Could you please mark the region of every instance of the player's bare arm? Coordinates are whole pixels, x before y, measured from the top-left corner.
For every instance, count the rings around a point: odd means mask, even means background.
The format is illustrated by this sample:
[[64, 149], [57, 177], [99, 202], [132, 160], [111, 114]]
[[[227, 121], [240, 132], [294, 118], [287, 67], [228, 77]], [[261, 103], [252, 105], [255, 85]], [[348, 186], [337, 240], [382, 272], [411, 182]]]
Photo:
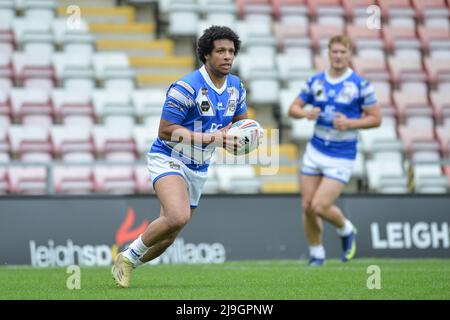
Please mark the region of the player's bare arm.
[[307, 104], [302, 100], [298, 96], [290, 106], [289, 111], [289, 113], [288, 113], [290, 117], [298, 119], [302, 118], [306, 118], [309, 120], [315, 120], [319, 117], [321, 110], [319, 107], [315, 107], [311, 109], [304, 109], [304, 106]]
[[373, 105], [365, 108], [364, 113], [362, 117], [358, 119], [348, 119], [345, 115], [341, 113], [337, 113], [334, 122], [334, 126], [337, 130], [342, 131], [353, 129], [366, 129], [378, 127], [381, 125], [382, 119], [379, 105]]

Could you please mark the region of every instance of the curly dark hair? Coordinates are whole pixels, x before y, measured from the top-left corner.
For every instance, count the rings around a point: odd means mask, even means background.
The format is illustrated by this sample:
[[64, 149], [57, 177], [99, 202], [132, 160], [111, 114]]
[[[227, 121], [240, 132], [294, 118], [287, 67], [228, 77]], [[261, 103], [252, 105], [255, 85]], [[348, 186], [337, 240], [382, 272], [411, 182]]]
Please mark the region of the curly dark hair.
[[235, 55], [236, 57], [240, 49], [241, 42], [238, 35], [234, 31], [228, 27], [224, 26], [212, 26], [205, 30], [203, 34], [199, 39], [197, 45], [197, 54], [199, 59], [204, 63], [206, 63], [205, 55], [210, 54], [214, 47], [214, 40], [227, 39], [233, 41], [235, 50]]

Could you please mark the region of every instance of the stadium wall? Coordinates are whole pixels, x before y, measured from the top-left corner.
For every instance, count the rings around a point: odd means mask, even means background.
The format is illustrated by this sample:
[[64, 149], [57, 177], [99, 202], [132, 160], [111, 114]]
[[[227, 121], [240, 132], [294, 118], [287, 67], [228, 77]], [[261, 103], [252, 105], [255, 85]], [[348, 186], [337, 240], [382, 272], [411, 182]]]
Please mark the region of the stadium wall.
[[[156, 196], [150, 196], [22, 197], [0, 197], [0, 265], [65, 266], [73, 264], [90, 265], [111, 265], [114, 255], [146, 229], [147, 224], [158, 216], [159, 204]], [[300, 216], [301, 204], [300, 198], [295, 195], [217, 195], [203, 197], [192, 220], [165, 254], [152, 263], [220, 263], [230, 260], [269, 259], [290, 259], [307, 258], [307, 245], [303, 234]], [[374, 195], [362, 196], [344, 195], [338, 202], [358, 229], [358, 257], [450, 257], [450, 196], [400, 195]], [[338, 258], [340, 251], [340, 242], [333, 227], [325, 225], [324, 242], [329, 258]]]

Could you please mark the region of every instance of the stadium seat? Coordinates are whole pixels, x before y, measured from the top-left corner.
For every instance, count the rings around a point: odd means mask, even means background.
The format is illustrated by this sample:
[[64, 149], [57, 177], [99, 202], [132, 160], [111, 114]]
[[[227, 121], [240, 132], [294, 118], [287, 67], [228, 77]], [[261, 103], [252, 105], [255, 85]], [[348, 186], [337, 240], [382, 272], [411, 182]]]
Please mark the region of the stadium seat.
[[343, 28], [336, 26], [331, 26], [315, 24], [311, 24], [310, 27], [310, 34], [312, 41], [312, 46], [317, 49], [322, 48], [327, 46], [328, 44], [329, 39], [337, 34], [341, 34], [344, 32], [344, 28]]
[[381, 81], [374, 79], [370, 79], [370, 77], [366, 77], [371, 83], [374, 88], [377, 99], [379, 104], [381, 108], [381, 112], [383, 116], [392, 116], [396, 115], [396, 110], [393, 103], [392, 98], [392, 91], [390, 83], [386, 81]]
[[412, 0], [413, 7], [415, 8], [417, 15], [419, 19], [425, 19], [428, 17], [434, 17], [432, 18], [441, 17], [448, 17], [449, 10], [446, 6], [445, 0], [430, 0], [424, 1], [416, 0]]
[[352, 59], [352, 63], [354, 70], [365, 78], [371, 81], [377, 80], [380, 81], [390, 81], [390, 75], [388, 70], [384, 59], [382, 59], [367, 57], [367, 58], [361, 55], [358, 55]]
[[52, 141], [54, 148], [55, 156], [61, 159], [65, 162], [93, 162], [95, 159], [95, 148], [93, 138], [91, 134], [91, 131], [84, 127], [74, 126], [54, 126], [51, 130]]
[[11, 98], [13, 115], [18, 118], [20, 122], [26, 125], [49, 127], [54, 121], [54, 112], [49, 93], [47, 92], [36, 89], [20, 89], [18, 88], [11, 91]]
[[221, 165], [216, 165], [216, 171], [217, 177], [222, 191], [232, 193], [258, 193], [261, 188], [261, 183], [259, 179], [256, 175], [254, 169], [251, 165], [235, 165], [231, 166]]
[[12, 152], [10, 143], [8, 133], [5, 127], [0, 127], [0, 163], [6, 163], [10, 161], [11, 157], [11, 152]]
[[434, 135], [434, 129], [425, 127], [408, 127], [400, 124], [399, 129], [399, 135], [404, 144], [407, 154], [410, 155], [414, 152], [419, 150], [424, 151], [435, 151], [439, 150], [439, 143], [435, 140]]
[[430, 93], [430, 97], [431, 103], [433, 107], [434, 113], [438, 122], [442, 123], [444, 118], [450, 117], [450, 92], [435, 91], [431, 91]]
[[[158, 126], [154, 125], [153, 126], [145, 125], [136, 125], [133, 129], [133, 136], [136, 143], [137, 150], [140, 156], [141, 157], [145, 157], [149, 150], [151, 145], [156, 139], [158, 135]], [[158, 125], [159, 123], [159, 117], [158, 119]]]
[[116, 90], [112, 91], [102, 90], [95, 90], [93, 94], [93, 105], [94, 103], [96, 117], [105, 121], [108, 117], [119, 116], [129, 118], [131, 123], [134, 122], [134, 110], [131, 99], [131, 93], [126, 91], [120, 91]]
[[89, 194], [95, 191], [93, 171], [91, 166], [72, 166], [67, 165], [63, 166], [55, 166], [53, 169], [53, 176], [54, 190], [56, 193], [67, 194]]
[[433, 110], [428, 100], [428, 94], [426, 86], [422, 83], [418, 82], [419, 83], [414, 82], [410, 83], [402, 83], [402, 90], [394, 91], [393, 96], [393, 100], [396, 106], [398, 113], [399, 118], [402, 122], [406, 117], [414, 115], [419, 116], [417, 115], [432, 116]]
[[398, 27], [386, 26], [382, 28], [383, 32], [383, 36], [387, 49], [393, 52], [397, 49], [402, 48], [407, 48], [420, 49], [421, 45], [420, 41], [416, 37], [415, 29], [406, 27]]
[[14, 125], [9, 128], [9, 137], [12, 151], [14, 156], [22, 161], [33, 162], [48, 162], [52, 161], [53, 155], [53, 148], [50, 135], [47, 128], [42, 127], [22, 126]]
[[157, 88], [145, 88], [133, 91], [131, 97], [133, 105], [135, 109], [135, 113], [138, 118], [142, 119], [147, 116], [160, 116], [162, 112], [162, 107], [164, 103], [166, 94], [166, 90]]
[[95, 122], [95, 112], [90, 91], [81, 90], [59, 89], [55, 89], [52, 93], [52, 99], [55, 113], [58, 121], [69, 126], [76, 126], [91, 127]]
[[8, 180], [7, 171], [6, 167], [0, 167], [0, 195], [4, 195], [8, 193], [9, 189], [9, 184]]
[[313, 135], [314, 131], [315, 122], [304, 118], [302, 119], [295, 119], [291, 120], [292, 130], [291, 136], [292, 140], [300, 142], [305, 142], [310, 140]]
[[[367, 20], [367, 8], [372, 5], [373, 5], [377, 4], [375, 0], [342, 0], [342, 2], [345, 12], [348, 21], [353, 20], [353, 21], [357, 20], [357, 16], [358, 17], [364, 16], [364, 20]], [[365, 26], [366, 24], [365, 23], [361, 26]]]
[[365, 26], [351, 25], [346, 25], [345, 29], [347, 34], [352, 40], [354, 45], [358, 50], [358, 51], [364, 48], [384, 48], [384, 43], [381, 37], [381, 31], [377, 29], [369, 29]]
[[450, 30], [445, 28], [433, 27], [427, 27], [419, 24], [418, 28], [418, 32], [419, 38], [422, 43], [423, 48], [430, 51], [441, 49], [442, 50], [448, 50], [450, 47]]
[[273, 13], [276, 18], [280, 20], [287, 16], [306, 16], [308, 13], [308, 9], [306, 5], [306, 0], [272, 0]]
[[411, 18], [415, 17], [415, 10], [411, 6], [409, 0], [379, 0], [378, 5], [380, 6], [382, 15], [385, 19], [394, 17], [406, 17]]
[[334, 16], [339, 16], [343, 17], [345, 12], [343, 8], [340, 3], [340, 0], [308, 0], [307, 2], [309, 10], [309, 14], [313, 17], [317, 17], [329, 15]]
[[389, 56], [388, 59], [388, 65], [392, 75], [393, 82], [397, 84], [401, 82], [406, 80], [411, 81], [420, 81], [424, 82], [428, 79], [422, 67], [422, 63], [421, 59], [404, 57], [405, 56]]
[[115, 165], [115, 166], [108, 165], [110, 166], [98, 166], [94, 167], [94, 175], [95, 187], [96, 191], [100, 193], [121, 194], [131, 194], [135, 193], [137, 188], [135, 180], [135, 174], [133, 166], [124, 166], [126, 165], [119, 166]]
[[402, 186], [405, 178], [406, 177], [404, 168], [402, 163], [396, 162], [388, 162], [373, 160], [368, 160], [366, 163], [366, 171], [368, 180], [368, 184], [369, 190], [379, 192], [383, 191], [382, 187], [386, 187], [380, 183], [385, 179], [394, 179], [398, 181], [397, 183]]
[[42, 166], [10, 166], [7, 172], [8, 176], [10, 191], [11, 193], [26, 194], [47, 194], [48, 190], [48, 177], [46, 168]]
[[122, 128], [118, 131], [116, 127], [95, 126], [93, 130], [95, 145], [99, 156], [103, 159], [113, 162], [134, 162], [137, 158], [137, 148], [135, 140], [134, 140], [132, 128]]
[[436, 135], [439, 142], [443, 154], [449, 158], [450, 154], [450, 127], [438, 126], [436, 128]]
[[8, 128], [12, 121], [12, 109], [8, 92], [6, 91], [0, 91], [0, 128]]
[[221, 21], [221, 25], [227, 26], [234, 29], [237, 21], [237, 8], [235, 4], [231, 1], [223, 0], [199, 0], [199, 4], [200, 12], [206, 16], [206, 21], [211, 22]]
[[437, 58], [425, 57], [424, 61], [425, 63], [425, 69], [428, 75], [429, 81], [434, 85], [441, 81], [450, 81], [450, 58], [445, 58], [439, 59]]
[[277, 40], [278, 45], [281, 49], [281, 51], [286, 52], [291, 48], [309, 49], [311, 42], [307, 34], [308, 32], [308, 26], [303, 23], [295, 21], [291, 22], [287, 21], [285, 22], [275, 23], [273, 26], [273, 31], [275, 36]]
[[261, 105], [274, 104], [278, 103], [280, 86], [277, 74], [269, 71], [270, 72], [259, 72], [250, 76], [248, 88], [247, 88], [249, 93], [247, 97], [251, 104], [256, 107]]
[[144, 194], [155, 193], [155, 191], [151, 182], [147, 166], [145, 165], [138, 165], [134, 167], [134, 171], [136, 187], [136, 192]]
[[194, 1], [182, 1], [184, 2], [172, 3], [169, 6], [169, 26], [168, 31], [169, 35], [174, 36], [195, 36], [197, 31], [197, 26], [199, 19], [198, 4]]
[[238, 13], [241, 18], [243, 18], [247, 15], [256, 14], [263, 14], [268, 15], [272, 14], [272, 8], [270, 0], [237, 0], [236, 3], [238, 9]]

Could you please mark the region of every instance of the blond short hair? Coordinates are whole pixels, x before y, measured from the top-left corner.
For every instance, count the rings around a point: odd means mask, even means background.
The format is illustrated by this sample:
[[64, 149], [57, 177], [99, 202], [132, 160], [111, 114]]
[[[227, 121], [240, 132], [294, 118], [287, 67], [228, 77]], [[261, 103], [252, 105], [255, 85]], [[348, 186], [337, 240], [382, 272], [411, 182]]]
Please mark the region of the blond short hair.
[[332, 44], [337, 43], [344, 45], [351, 53], [353, 50], [353, 44], [351, 38], [345, 35], [336, 35], [330, 39], [328, 44], [328, 48], [331, 49]]

